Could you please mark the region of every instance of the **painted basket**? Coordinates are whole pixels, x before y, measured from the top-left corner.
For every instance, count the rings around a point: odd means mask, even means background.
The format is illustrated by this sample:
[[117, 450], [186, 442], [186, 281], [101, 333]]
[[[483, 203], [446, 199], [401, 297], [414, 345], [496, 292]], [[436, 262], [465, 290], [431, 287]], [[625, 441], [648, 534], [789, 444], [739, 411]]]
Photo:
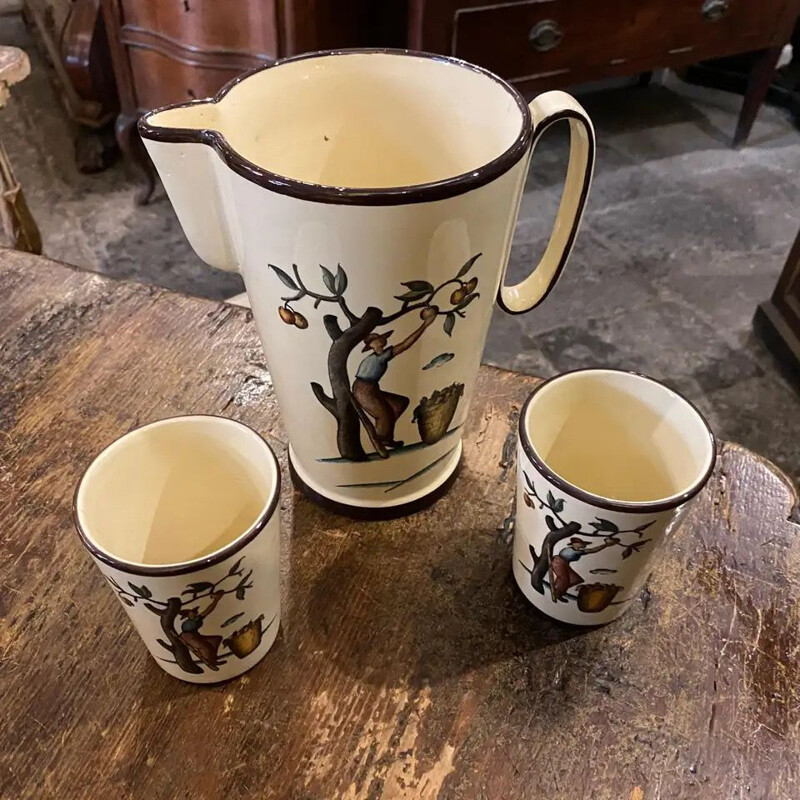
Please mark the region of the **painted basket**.
[[439, 441], [448, 430], [454, 416], [458, 403], [464, 392], [464, 383], [454, 383], [444, 389], [434, 391], [430, 398], [423, 397], [413, 413], [412, 422], [416, 422], [423, 443], [430, 445]]

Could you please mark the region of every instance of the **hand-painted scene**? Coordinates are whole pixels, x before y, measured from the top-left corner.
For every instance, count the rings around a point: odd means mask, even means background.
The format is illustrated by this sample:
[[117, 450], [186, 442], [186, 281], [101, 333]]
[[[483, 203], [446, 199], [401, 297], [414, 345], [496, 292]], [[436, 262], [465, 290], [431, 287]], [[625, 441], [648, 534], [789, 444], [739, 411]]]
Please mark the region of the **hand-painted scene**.
[[609, 564], [609, 558], [596, 559], [591, 557], [607, 550], [606, 555], [619, 555], [619, 563], [641, 552], [652, 540], [642, 538], [643, 534], [656, 520], [651, 520], [631, 529], [622, 529], [613, 521], [599, 517], [588, 523], [589, 532], [579, 523], [568, 519], [563, 498], [556, 498], [550, 490], [543, 498], [528, 475], [523, 471], [525, 486], [523, 497], [526, 506], [544, 513], [544, 519], [548, 530], [538, 552], [533, 544], [529, 545], [531, 566], [520, 560], [520, 564], [529, 575], [532, 589], [555, 602], [575, 602], [578, 610], [585, 613], [598, 613], [611, 606], [627, 602], [628, 598], [617, 597], [624, 587], [613, 582], [613, 577], [597, 581], [594, 576], [609, 576], [619, 571]]
[[[469, 305], [480, 297], [477, 277], [469, 275], [481, 253], [469, 258], [448, 280], [436, 285], [426, 280], [413, 280], [401, 283], [394, 298], [395, 306], [387, 310], [373, 305], [357, 312], [348, 305], [347, 292], [349, 281], [345, 268], [338, 264], [335, 273], [323, 265], [309, 275], [293, 263], [290, 272], [272, 264], [268, 265], [291, 293], [281, 297], [278, 313], [284, 323], [305, 330], [312, 323], [300, 308], [314, 312], [324, 304], [334, 309], [333, 313], [320, 313], [322, 324], [331, 341], [327, 356], [328, 376], [327, 387], [316, 381], [310, 382], [310, 389], [320, 406], [332, 416], [336, 427], [337, 456], [317, 458], [322, 463], [354, 463], [384, 460], [437, 444], [456, 433], [458, 426], [453, 424], [458, 406], [464, 394], [464, 384], [457, 382], [447, 384], [425, 396], [413, 398], [385, 389], [385, 379], [405, 353], [412, 350], [439, 320], [445, 334], [451, 338], [459, 320], [467, 319]], [[422, 468], [397, 480], [340, 485], [344, 487], [384, 488], [387, 493], [396, 490], [425, 473], [452, 454], [458, 443], [454, 441], [453, 447]], [[438, 369], [458, 357], [456, 352], [441, 352], [421, 367], [422, 373]], [[397, 437], [397, 425], [406, 415], [416, 427], [419, 438], [411, 441]], [[403, 336], [396, 334], [394, 323], [411, 315], [418, 316], [419, 324]], [[325, 286], [322, 292], [309, 288], [312, 279]], [[354, 370], [349, 360], [355, 351], [360, 357]]]
[[[129, 582], [127, 588], [122, 587], [113, 577], [105, 576], [123, 604], [132, 607], [140, 605], [158, 617], [165, 639], [160, 638], [156, 641], [170, 655], [160, 658], [163, 662], [175, 664], [186, 673], [202, 674], [207, 670], [216, 671], [232, 657], [243, 659], [257, 649], [265, 633], [275, 621], [275, 617], [265, 624], [263, 614], [242, 624], [243, 612], [233, 614], [213, 625], [219, 629], [231, 629], [230, 633], [212, 635], [203, 631], [205, 623], [215, 611], [221, 599], [227, 595], [233, 595], [237, 601], [244, 601], [248, 590], [252, 588], [252, 570], [245, 571], [240, 557], [222, 578], [215, 582], [190, 582], [180, 595], [162, 599], [155, 598], [152, 591], [146, 584], [139, 585]], [[235, 623], [240, 623], [236, 629], [231, 628]]]

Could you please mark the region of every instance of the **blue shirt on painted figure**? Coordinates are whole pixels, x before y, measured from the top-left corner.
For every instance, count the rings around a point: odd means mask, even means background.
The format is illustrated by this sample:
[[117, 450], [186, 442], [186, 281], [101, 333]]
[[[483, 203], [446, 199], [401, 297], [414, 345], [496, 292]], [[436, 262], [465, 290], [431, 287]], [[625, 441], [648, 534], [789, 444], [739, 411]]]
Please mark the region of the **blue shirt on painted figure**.
[[578, 561], [584, 553], [571, 547], [572, 546], [567, 546], [559, 551], [558, 555], [566, 561], [569, 562]]
[[388, 363], [394, 355], [394, 351], [392, 346], [388, 346], [380, 354], [374, 352], [368, 355], [363, 359], [358, 368], [356, 373], [356, 377], [363, 380], [375, 383], [379, 382], [386, 372], [388, 367]]

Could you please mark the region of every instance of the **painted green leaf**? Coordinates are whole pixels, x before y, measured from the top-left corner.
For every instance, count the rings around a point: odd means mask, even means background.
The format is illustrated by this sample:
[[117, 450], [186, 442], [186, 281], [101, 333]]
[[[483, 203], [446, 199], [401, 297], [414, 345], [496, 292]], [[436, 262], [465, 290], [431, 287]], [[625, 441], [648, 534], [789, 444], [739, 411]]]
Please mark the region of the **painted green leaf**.
[[148, 599], [152, 597], [152, 593], [145, 585], [137, 586], [129, 581], [129, 586], [135, 593], [141, 597]]
[[395, 299], [403, 301], [411, 301], [421, 299], [425, 297], [429, 294], [427, 291], [411, 290], [401, 295], [395, 296]]
[[335, 295], [336, 291], [335, 279], [333, 273], [329, 269], [322, 265], [319, 265], [322, 271], [323, 277], [323, 281], [328, 290]]
[[446, 316], [443, 327], [445, 333], [449, 336], [451, 336], [453, 329], [455, 324], [456, 318], [454, 313], [450, 312]]
[[345, 293], [348, 284], [348, 280], [346, 274], [341, 265], [337, 265], [337, 271], [335, 279], [335, 292], [337, 295], [341, 295]]
[[633, 550], [630, 546], [624, 549], [624, 550], [621, 557], [623, 560], [628, 558], [633, 552]]
[[547, 504], [552, 507], [555, 503], [555, 498], [551, 491], [548, 491], [546, 496], [547, 498]]
[[564, 510], [564, 501], [561, 497], [555, 501], [552, 507], [554, 512], [559, 513]]
[[588, 524], [597, 531], [602, 529], [602, 525], [598, 522], [593, 521]]
[[523, 471], [523, 476], [526, 483], [530, 491], [533, 492], [535, 491], [535, 487], [532, 481], [528, 475], [528, 474]]
[[597, 516], [597, 520], [599, 524], [598, 530], [606, 531], [615, 533], [619, 532], [619, 528], [616, 524], [609, 520], [598, 517]]
[[281, 282], [289, 288], [299, 292], [299, 288], [293, 278], [284, 271], [275, 265], [269, 264], [269, 267], [274, 270]]
[[226, 627], [234, 622], [244, 615], [244, 611], [239, 613], [234, 615], [235, 616], [230, 617], [224, 621], [221, 625], [222, 628]]
[[134, 603], [126, 597], [124, 596], [120, 596], [120, 599], [122, 603], [129, 607], [135, 606], [134, 605]]
[[634, 529], [635, 532], [641, 534], [655, 522], [655, 520], [652, 520], [639, 526]]
[[421, 280], [413, 280], [406, 282], [402, 282], [402, 285], [407, 287], [410, 291], [432, 293], [434, 289], [433, 285], [427, 281]]
[[241, 557], [233, 564], [229, 570], [228, 575], [235, 575], [238, 571], [244, 557]]
[[245, 598], [245, 587], [243, 586], [239, 586], [236, 590], [235, 595], [238, 600], [244, 600]]
[[462, 267], [457, 274], [455, 278], [461, 278], [465, 276], [470, 270], [479, 257], [483, 254], [479, 253], [469, 259]]
[[457, 308], [460, 310], [464, 308], [470, 304], [474, 300], [479, 297], [480, 297], [480, 293], [473, 293], [464, 298], [458, 305]]

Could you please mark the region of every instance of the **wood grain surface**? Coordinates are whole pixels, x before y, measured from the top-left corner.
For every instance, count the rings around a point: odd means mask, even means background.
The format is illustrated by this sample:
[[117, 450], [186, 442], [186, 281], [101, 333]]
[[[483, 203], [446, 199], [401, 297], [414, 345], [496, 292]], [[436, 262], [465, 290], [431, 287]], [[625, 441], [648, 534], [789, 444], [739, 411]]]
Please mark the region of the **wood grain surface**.
[[586, 631], [558, 626], [535, 613], [512, 583], [507, 518], [513, 506], [513, 425], [518, 408], [537, 380], [483, 367], [466, 435], [465, 468], [451, 493], [427, 512], [391, 523], [354, 523], [326, 514], [286, 488], [282, 500], [283, 624], [278, 640], [266, 659], [247, 675], [227, 684], [201, 689], [170, 678], [151, 660], [71, 528], [71, 494], [82, 470], [103, 445], [134, 426], [171, 414], [197, 412], [226, 414], [255, 426], [282, 455], [286, 442], [256, 331], [247, 311], [83, 273], [33, 256], [3, 251], [0, 267], [0, 798], [14, 798], [204, 798], [539, 799], [798, 798], [800, 775], [800, 549], [793, 488], [775, 467], [739, 446], [723, 444], [716, 470], [631, 611], [616, 624]]

